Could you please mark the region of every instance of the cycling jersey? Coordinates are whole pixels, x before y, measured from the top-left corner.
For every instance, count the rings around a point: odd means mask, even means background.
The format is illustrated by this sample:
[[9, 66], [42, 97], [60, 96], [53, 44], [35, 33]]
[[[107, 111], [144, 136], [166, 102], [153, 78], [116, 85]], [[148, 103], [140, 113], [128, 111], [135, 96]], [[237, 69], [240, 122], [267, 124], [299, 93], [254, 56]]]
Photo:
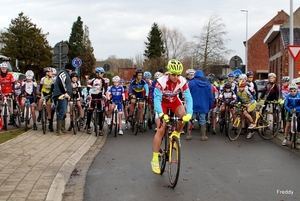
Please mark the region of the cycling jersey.
[[220, 99], [225, 102], [227, 102], [234, 101], [236, 98], [236, 93], [235, 95], [234, 91], [231, 90], [228, 92], [224, 90], [219, 96], [219, 100]]
[[149, 87], [147, 83], [144, 79], [142, 79], [139, 81], [135, 78], [131, 80], [129, 88], [129, 94], [133, 94], [139, 96], [140, 94], [140, 97], [144, 95], [147, 96], [148, 96], [149, 92]]
[[162, 104], [165, 103], [170, 104], [181, 101], [180, 101], [178, 96], [180, 92], [182, 92], [184, 96], [187, 103], [186, 107], [187, 113], [187, 114], [191, 114], [193, 113], [192, 106], [193, 101], [191, 95], [188, 85], [185, 79], [181, 76], [179, 76], [179, 77], [176, 83], [175, 83], [170, 80], [169, 79], [169, 75], [164, 75], [158, 79], [154, 90], [154, 105], [155, 111], [159, 114], [163, 112]]
[[14, 79], [12, 74], [8, 72], [5, 77], [0, 76], [0, 82], [2, 94], [6, 95], [12, 93], [13, 91], [13, 89]]
[[50, 94], [52, 89], [52, 85], [54, 84], [53, 78], [51, 77], [46, 76], [42, 77], [42, 78], [40, 82], [40, 91], [42, 96], [45, 96], [46, 94]]
[[281, 98], [284, 100], [289, 93], [289, 91], [288, 86], [282, 86], [281, 89]]
[[27, 96], [31, 96], [33, 97], [36, 93], [37, 84], [35, 80], [32, 80], [28, 81], [25, 79], [24, 81], [23, 79], [22, 85], [21, 92], [25, 97]]
[[293, 96], [290, 94], [287, 95], [284, 102], [284, 108], [290, 113], [292, 113], [292, 109], [296, 109], [296, 112], [300, 112], [300, 94], [297, 93], [295, 96]]
[[243, 104], [247, 104], [252, 103], [256, 100], [254, 98], [249, 92], [245, 91], [240, 91], [237, 93], [237, 97], [236, 102], [241, 102]]
[[14, 92], [16, 96], [19, 96], [21, 94], [21, 90], [22, 82], [21, 84], [18, 80], [18, 82], [15, 82], [14, 87]]
[[[87, 84], [88, 93], [95, 94], [93, 95], [100, 94], [102, 91], [104, 95], [105, 94], [107, 89], [107, 85], [104, 80], [105, 79], [101, 78], [97, 77], [98, 78], [94, 78], [88, 81], [88, 86]], [[91, 89], [91, 92], [89, 92], [90, 91]]]
[[121, 86], [113, 86], [109, 89], [108, 93], [109, 97], [111, 94], [111, 98], [112, 102], [117, 103], [121, 103], [123, 99], [124, 93], [124, 88]]
[[271, 101], [275, 100], [277, 101], [279, 97], [279, 88], [277, 84], [276, 83], [272, 83], [268, 82], [265, 86], [261, 94], [260, 99], [263, 99], [267, 94], [267, 99], [265, 99]]
[[77, 82], [71, 82], [72, 90], [72, 94], [71, 98], [74, 99], [75, 98], [79, 98], [80, 97], [80, 93], [78, 89], [78, 87], [81, 85]]

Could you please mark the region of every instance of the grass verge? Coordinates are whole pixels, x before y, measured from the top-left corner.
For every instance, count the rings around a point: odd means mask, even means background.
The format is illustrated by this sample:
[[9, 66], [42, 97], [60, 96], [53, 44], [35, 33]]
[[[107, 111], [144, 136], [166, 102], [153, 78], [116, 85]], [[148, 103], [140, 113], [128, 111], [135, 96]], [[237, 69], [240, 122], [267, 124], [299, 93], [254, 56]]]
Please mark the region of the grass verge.
[[25, 132], [25, 129], [24, 128], [21, 128], [17, 129], [9, 131], [1, 131], [0, 134], [0, 144], [1, 144], [7, 141], [16, 137]]

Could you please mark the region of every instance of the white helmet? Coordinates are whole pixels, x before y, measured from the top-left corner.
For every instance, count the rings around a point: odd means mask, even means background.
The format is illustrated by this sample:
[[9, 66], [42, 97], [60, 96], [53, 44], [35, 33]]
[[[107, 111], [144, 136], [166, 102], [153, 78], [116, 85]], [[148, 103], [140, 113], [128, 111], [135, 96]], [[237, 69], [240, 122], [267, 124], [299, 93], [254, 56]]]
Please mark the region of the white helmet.
[[297, 78], [292, 80], [292, 84], [293, 83], [297, 84], [300, 83], [300, 77]]
[[163, 77], [163, 73], [159, 72], [157, 72], [154, 74], [154, 78], [157, 79], [161, 77], [162, 75]]
[[238, 77], [241, 79], [246, 80], [247, 79], [247, 75], [246, 74], [242, 74]]
[[288, 86], [289, 90], [294, 89], [298, 89], [298, 85], [296, 83], [292, 83]]
[[112, 82], [119, 82], [120, 81], [120, 77], [119, 76], [115, 76], [112, 78]]
[[57, 73], [56, 69], [54, 68], [52, 68], [52, 71], [55, 76]]
[[268, 77], [272, 77], [276, 78], [276, 74], [274, 73], [270, 73], [269, 72]]
[[193, 69], [189, 69], [187, 70], [186, 71], [186, 75], [193, 74], [195, 73], [195, 70]]
[[25, 74], [26, 78], [27, 79], [33, 79], [34, 75], [33, 71], [32, 70], [28, 70], [28, 72], [27, 70]]
[[8, 66], [5, 62], [1, 62], [3, 63], [0, 63], [0, 68], [8, 68]]

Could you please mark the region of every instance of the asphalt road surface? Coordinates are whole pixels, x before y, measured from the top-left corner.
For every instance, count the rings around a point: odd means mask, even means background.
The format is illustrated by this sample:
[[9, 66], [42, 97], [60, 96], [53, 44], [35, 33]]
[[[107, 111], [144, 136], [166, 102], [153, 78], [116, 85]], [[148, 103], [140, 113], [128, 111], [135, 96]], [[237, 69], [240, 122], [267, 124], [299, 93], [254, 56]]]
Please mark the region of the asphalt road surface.
[[141, 200], [215, 200], [240, 200], [245, 201], [264, 200], [300, 200], [300, 191], [299, 187], [300, 175], [299, 171], [300, 163], [300, 158], [298, 154], [271, 141], [262, 140], [256, 132], [252, 139], [246, 139], [246, 135], [241, 135], [237, 141], [232, 142], [227, 139], [224, 134], [219, 133], [216, 135], [208, 134], [209, 140], [204, 142], [200, 140], [200, 132], [198, 129], [193, 131], [193, 138], [190, 142], [185, 140], [185, 135], [181, 136], [182, 148], [181, 169], [178, 183], [174, 190], [168, 186], [168, 177], [166, 172], [162, 175], [156, 175], [151, 171], [150, 163], [152, 156], [152, 146], [154, 131], [148, 131], [134, 136], [131, 131], [125, 131], [123, 136], [114, 137], [110, 135], [102, 149], [96, 157], [89, 170], [86, 181], [84, 201], [106, 200], [122, 201]]

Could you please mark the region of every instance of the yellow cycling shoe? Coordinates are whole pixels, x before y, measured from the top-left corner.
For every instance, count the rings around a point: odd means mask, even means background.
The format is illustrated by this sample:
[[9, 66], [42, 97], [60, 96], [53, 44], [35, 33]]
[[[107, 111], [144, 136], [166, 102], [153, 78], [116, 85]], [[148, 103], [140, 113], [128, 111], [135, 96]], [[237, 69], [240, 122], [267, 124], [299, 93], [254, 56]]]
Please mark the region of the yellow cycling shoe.
[[160, 170], [160, 166], [158, 161], [151, 161], [152, 171], [156, 174], [160, 174], [161, 173]]

